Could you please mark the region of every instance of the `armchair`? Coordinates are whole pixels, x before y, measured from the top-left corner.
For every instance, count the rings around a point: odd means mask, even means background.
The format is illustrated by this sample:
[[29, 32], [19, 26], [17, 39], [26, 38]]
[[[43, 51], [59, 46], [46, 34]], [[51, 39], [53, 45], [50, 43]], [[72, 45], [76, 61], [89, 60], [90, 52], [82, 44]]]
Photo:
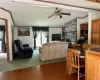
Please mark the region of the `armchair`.
[[13, 48], [14, 57], [25, 58], [31, 58], [33, 53], [32, 47], [31, 49], [28, 44], [23, 45], [20, 40], [15, 40], [13, 44], [14, 50]]

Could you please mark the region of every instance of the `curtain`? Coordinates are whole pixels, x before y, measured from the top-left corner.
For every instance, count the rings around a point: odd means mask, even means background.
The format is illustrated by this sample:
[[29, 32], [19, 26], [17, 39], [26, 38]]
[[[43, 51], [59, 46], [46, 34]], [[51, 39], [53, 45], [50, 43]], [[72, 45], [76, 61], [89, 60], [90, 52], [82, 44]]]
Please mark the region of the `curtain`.
[[0, 26], [0, 40], [2, 43], [1, 44], [2, 48], [1, 46], [2, 52], [6, 52], [6, 48], [5, 39], [5, 26]]
[[40, 39], [38, 39], [38, 36], [40, 38], [40, 31], [37, 31], [37, 36], [35, 40], [36, 44], [36, 47], [42, 46], [41, 45], [40, 43], [39, 45]]
[[42, 32], [45, 37], [47, 38], [47, 42], [49, 42], [49, 35], [48, 31], [44, 31]]
[[33, 33], [34, 37], [33, 35], [34, 41], [34, 50], [36, 47], [36, 40], [38, 31], [33, 31]]
[[47, 27], [34, 27], [32, 28], [33, 32], [34, 44], [34, 50], [36, 47], [36, 39], [38, 31], [41, 31], [46, 32], [47, 42], [49, 42], [49, 28]]
[[49, 28], [47, 27], [41, 27], [41, 29], [40, 27], [41, 31], [45, 32], [45, 37], [47, 38], [47, 42], [49, 42]]

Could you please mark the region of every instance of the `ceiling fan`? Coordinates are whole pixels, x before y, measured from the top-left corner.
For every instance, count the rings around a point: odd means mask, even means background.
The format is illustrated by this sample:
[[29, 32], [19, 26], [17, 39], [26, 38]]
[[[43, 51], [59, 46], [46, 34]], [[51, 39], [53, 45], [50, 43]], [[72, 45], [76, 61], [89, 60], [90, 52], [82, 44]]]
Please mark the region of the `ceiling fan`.
[[68, 13], [63, 13], [61, 9], [57, 8], [55, 8], [55, 10], [52, 15], [51, 15], [47, 18], [51, 18], [53, 16], [59, 16], [59, 18], [63, 18], [62, 14], [63, 15], [69, 15], [70, 16], [72, 14]]

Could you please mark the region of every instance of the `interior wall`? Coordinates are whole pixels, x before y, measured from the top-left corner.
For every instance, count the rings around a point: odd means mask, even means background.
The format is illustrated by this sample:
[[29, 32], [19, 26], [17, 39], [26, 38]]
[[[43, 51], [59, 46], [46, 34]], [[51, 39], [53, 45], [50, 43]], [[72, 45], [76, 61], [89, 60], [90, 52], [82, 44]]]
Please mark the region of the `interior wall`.
[[32, 27], [23, 27], [25, 28], [29, 28], [30, 30], [30, 36], [18, 36], [18, 28], [21, 28], [19, 27], [15, 27], [14, 30], [14, 40], [18, 39], [21, 40], [22, 44], [29, 44], [29, 46], [33, 48], [34, 42], [33, 38], [33, 34]]
[[[32, 27], [28, 27], [30, 28], [30, 36], [18, 36], [18, 27], [14, 27], [14, 40], [19, 39], [20, 39], [23, 44], [29, 44], [31, 48], [32, 47], [33, 49], [34, 45], [33, 34]], [[52, 40], [52, 34], [59, 34], [59, 32], [62, 36], [62, 28], [49, 28], [49, 42], [53, 41]], [[22, 27], [25, 28], [27, 27]]]
[[11, 26], [13, 23], [12, 24], [10, 13], [1, 9], [0, 10], [0, 18], [4, 18], [8, 20], [8, 33], [9, 45], [9, 53], [10, 61], [12, 61], [13, 60], [12, 55], [12, 33]]
[[88, 13], [91, 13], [91, 20], [98, 19], [100, 19], [100, 11], [92, 11]]
[[52, 42], [52, 34], [61, 34], [62, 36], [62, 28], [49, 28], [49, 42]]

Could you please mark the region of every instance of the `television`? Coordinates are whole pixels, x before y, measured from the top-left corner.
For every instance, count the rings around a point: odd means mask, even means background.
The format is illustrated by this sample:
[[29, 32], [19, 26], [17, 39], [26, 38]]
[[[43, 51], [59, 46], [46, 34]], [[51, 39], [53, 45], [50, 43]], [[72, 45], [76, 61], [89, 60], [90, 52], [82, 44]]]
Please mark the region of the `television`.
[[61, 40], [61, 34], [52, 34], [52, 41], [57, 41]]

